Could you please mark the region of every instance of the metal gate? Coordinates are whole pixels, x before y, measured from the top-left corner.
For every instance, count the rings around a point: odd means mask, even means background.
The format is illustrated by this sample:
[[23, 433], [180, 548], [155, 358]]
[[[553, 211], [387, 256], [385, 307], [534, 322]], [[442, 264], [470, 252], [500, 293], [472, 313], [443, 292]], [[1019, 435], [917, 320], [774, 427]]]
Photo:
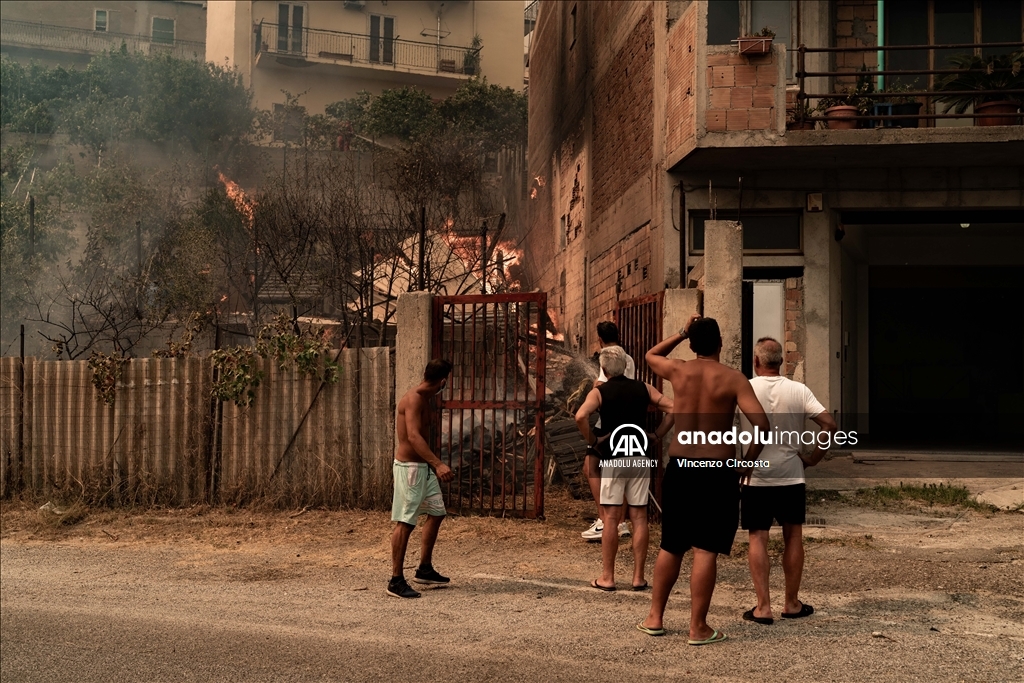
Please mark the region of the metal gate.
[[[663, 307], [664, 291], [654, 294], [619, 302], [616, 314], [616, 323], [619, 329], [621, 346], [634, 358], [636, 369], [636, 379], [651, 384], [662, 391], [662, 379], [654, 374], [644, 359], [645, 353], [663, 339]], [[662, 473], [660, 445], [657, 454], [659, 465], [657, 471], [652, 474], [651, 490], [654, 494], [655, 501], [660, 506]], [[656, 429], [663, 414], [651, 405], [648, 412], [646, 429], [651, 433]], [[652, 521], [660, 518], [660, 507], [658, 511], [650, 510]]]
[[449, 359], [454, 365], [452, 377], [440, 396], [438, 412], [431, 431], [436, 454], [455, 472], [455, 480], [442, 486], [448, 510], [506, 516], [543, 517], [544, 417], [546, 324], [546, 293], [516, 293], [483, 295], [437, 296], [433, 298], [432, 357]]

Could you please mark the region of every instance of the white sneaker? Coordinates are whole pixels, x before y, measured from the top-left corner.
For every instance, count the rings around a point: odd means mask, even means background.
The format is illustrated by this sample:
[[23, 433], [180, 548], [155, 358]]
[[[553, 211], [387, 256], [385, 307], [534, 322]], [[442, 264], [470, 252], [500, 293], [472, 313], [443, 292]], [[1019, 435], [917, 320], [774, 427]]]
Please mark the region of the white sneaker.
[[627, 537], [631, 535], [630, 528], [628, 522], [623, 522], [618, 525], [618, 533], [619, 537]]
[[598, 519], [586, 530], [581, 535], [584, 540], [600, 540], [603, 533], [603, 524], [602, 520]]

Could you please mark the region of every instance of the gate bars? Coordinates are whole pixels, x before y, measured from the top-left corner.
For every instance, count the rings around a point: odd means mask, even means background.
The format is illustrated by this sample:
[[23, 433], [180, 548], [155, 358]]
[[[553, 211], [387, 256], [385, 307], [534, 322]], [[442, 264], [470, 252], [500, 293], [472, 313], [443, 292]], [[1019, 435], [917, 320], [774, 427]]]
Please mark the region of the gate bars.
[[433, 297], [432, 357], [446, 359], [455, 364], [450, 381], [440, 395], [431, 438], [440, 459], [451, 467], [456, 479], [442, 487], [448, 510], [495, 515], [543, 518], [544, 404], [545, 391], [546, 293], [514, 293]]

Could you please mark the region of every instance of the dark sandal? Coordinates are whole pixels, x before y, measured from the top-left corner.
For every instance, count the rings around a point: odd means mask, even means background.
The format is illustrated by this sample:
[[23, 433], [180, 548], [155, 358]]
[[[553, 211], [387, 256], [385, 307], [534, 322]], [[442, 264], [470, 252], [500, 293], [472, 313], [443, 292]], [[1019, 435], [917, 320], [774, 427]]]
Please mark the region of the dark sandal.
[[807, 604], [801, 602], [802, 606], [799, 612], [795, 613], [788, 613], [782, 612], [781, 617], [788, 619], [794, 619], [806, 617], [812, 615], [814, 612], [814, 608]]
[[600, 590], [604, 592], [611, 592], [616, 591], [616, 586], [604, 586], [598, 583], [597, 579], [594, 579], [590, 584], [591, 587]]
[[632, 591], [636, 592], [645, 591], [650, 589], [650, 584], [646, 582], [641, 585], [632, 585]]
[[743, 613], [742, 618], [745, 620], [764, 625], [772, 625], [774, 622], [774, 618], [758, 617], [753, 613], [756, 608], [753, 608]]

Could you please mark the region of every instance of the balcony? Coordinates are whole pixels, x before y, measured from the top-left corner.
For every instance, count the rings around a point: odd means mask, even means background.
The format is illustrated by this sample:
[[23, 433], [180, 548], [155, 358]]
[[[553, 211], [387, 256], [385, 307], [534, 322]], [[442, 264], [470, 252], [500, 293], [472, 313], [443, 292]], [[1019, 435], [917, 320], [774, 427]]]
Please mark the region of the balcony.
[[123, 45], [131, 53], [155, 54], [168, 53], [179, 59], [205, 60], [205, 42], [177, 40], [166, 43], [152, 40], [150, 36], [109, 32], [102, 32], [37, 23], [4, 19], [0, 21], [0, 42], [5, 48], [10, 47], [83, 55], [93, 55], [106, 51], [120, 50]]
[[261, 23], [255, 26], [257, 65], [295, 67], [323, 65], [367, 70], [366, 77], [374, 77], [373, 72], [396, 72], [421, 75], [446, 80], [465, 80], [478, 73], [480, 48], [445, 45], [309, 28], [296, 29], [274, 24]]

